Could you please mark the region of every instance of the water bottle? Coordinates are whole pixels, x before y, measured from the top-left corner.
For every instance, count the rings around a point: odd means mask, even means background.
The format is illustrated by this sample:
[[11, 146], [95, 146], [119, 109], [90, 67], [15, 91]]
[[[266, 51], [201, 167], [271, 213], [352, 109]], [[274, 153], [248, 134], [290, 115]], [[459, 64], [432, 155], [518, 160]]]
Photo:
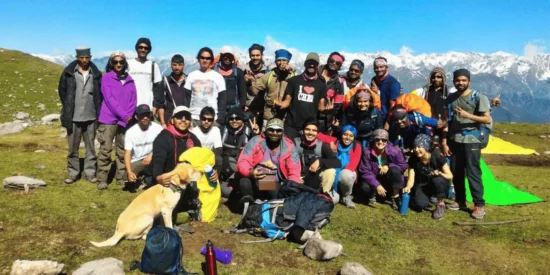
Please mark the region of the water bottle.
[[209, 180], [213, 172], [213, 167], [209, 165], [205, 165], [204, 168], [206, 176], [208, 180], [209, 184], [212, 188], [216, 188], [217, 186], [217, 182]]
[[456, 194], [455, 191], [454, 186], [455, 185], [451, 184], [448, 192], [448, 199], [453, 200], [457, 199], [456, 198]]
[[408, 213], [408, 209], [410, 197], [409, 193], [403, 193], [401, 197], [400, 213], [401, 215], [405, 215]]
[[206, 275], [217, 275], [217, 270], [216, 255], [213, 244], [209, 239], [206, 244], [205, 262], [206, 266]]
[[[215, 247], [213, 248], [215, 256], [215, 257], [217, 261], [223, 264], [227, 264], [231, 263], [232, 259], [232, 252], [228, 250], [223, 250]], [[206, 245], [205, 247], [202, 248], [200, 253], [203, 255], [206, 255], [207, 249]]]

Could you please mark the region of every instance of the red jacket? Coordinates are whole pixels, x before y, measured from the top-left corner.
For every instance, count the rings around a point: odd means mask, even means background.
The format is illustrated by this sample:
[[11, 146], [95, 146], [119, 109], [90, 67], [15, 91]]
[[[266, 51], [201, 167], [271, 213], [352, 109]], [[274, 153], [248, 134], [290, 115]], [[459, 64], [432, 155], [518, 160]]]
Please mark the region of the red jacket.
[[[356, 141], [354, 141], [353, 147], [350, 151], [350, 161], [346, 166], [344, 169], [347, 169], [352, 171], [356, 171], [358, 166], [361, 159], [362, 153], [361, 145]], [[323, 134], [324, 133], [319, 133], [317, 137], [317, 138], [323, 142], [328, 144], [333, 143], [337, 146], [338, 139], [335, 137]]]
[[[242, 151], [237, 162], [237, 171], [244, 177], [250, 177], [250, 170], [255, 167], [263, 160], [265, 151], [270, 149], [268, 149], [264, 135], [262, 135], [252, 137]], [[283, 137], [280, 147], [279, 171], [284, 179], [291, 180], [297, 183], [301, 183], [301, 169], [300, 158], [293, 142], [288, 137]]]

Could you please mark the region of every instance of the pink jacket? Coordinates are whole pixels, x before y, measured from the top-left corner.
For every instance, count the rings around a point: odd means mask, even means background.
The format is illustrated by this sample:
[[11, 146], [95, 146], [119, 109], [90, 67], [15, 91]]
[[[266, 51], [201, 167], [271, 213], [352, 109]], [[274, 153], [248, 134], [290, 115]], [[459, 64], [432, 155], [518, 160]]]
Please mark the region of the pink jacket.
[[[291, 180], [297, 183], [301, 183], [301, 169], [300, 158], [293, 142], [288, 137], [283, 137], [280, 147], [279, 171], [284, 179]], [[250, 170], [260, 163], [264, 157], [264, 153], [268, 149], [264, 135], [253, 136], [246, 145], [238, 159], [237, 164], [237, 171], [244, 177], [250, 177]]]

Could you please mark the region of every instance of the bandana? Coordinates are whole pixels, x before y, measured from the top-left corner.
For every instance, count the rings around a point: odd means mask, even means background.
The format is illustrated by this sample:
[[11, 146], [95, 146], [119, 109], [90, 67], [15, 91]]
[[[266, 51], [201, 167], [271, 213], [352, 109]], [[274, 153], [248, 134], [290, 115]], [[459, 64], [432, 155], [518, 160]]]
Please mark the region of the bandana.
[[381, 65], [387, 66], [387, 61], [381, 58], [378, 58], [374, 60], [373, 64], [374, 66]]
[[389, 135], [387, 131], [383, 129], [378, 129], [374, 131], [372, 135], [373, 139], [383, 139], [387, 140], [389, 139]]
[[392, 113], [392, 118], [395, 120], [400, 120], [406, 117], [408, 113], [407, 112], [406, 110], [402, 108], [397, 108], [399, 109], [395, 109]]
[[356, 66], [357, 66], [362, 73], [364, 70], [364, 63], [360, 60], [356, 59], [351, 62], [350, 67], [355, 65]]
[[414, 146], [420, 147], [425, 149], [425, 150], [429, 151], [431, 146], [432, 140], [430, 136], [420, 133], [422, 134], [418, 134], [414, 140]]
[[371, 96], [369, 92], [364, 90], [357, 93], [357, 97], [359, 98], [363, 98], [369, 100], [371, 99]]
[[331, 58], [336, 61], [342, 63], [344, 62], [344, 60], [341, 55], [335, 54], [334, 54], [329, 58]]
[[347, 132], [345, 131], [349, 131], [355, 136], [353, 137], [357, 136], [357, 131], [355, 127], [351, 125], [347, 125], [343, 126], [341, 131], [343, 135], [343, 133]]

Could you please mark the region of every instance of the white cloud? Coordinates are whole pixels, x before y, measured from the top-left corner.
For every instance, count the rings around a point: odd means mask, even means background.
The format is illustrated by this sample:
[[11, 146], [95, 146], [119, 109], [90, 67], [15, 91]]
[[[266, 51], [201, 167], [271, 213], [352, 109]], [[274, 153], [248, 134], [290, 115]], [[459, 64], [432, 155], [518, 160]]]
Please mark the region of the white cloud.
[[527, 58], [532, 60], [537, 55], [545, 52], [546, 48], [546, 42], [542, 40], [534, 40], [532, 41], [527, 43], [524, 47], [524, 56]]

